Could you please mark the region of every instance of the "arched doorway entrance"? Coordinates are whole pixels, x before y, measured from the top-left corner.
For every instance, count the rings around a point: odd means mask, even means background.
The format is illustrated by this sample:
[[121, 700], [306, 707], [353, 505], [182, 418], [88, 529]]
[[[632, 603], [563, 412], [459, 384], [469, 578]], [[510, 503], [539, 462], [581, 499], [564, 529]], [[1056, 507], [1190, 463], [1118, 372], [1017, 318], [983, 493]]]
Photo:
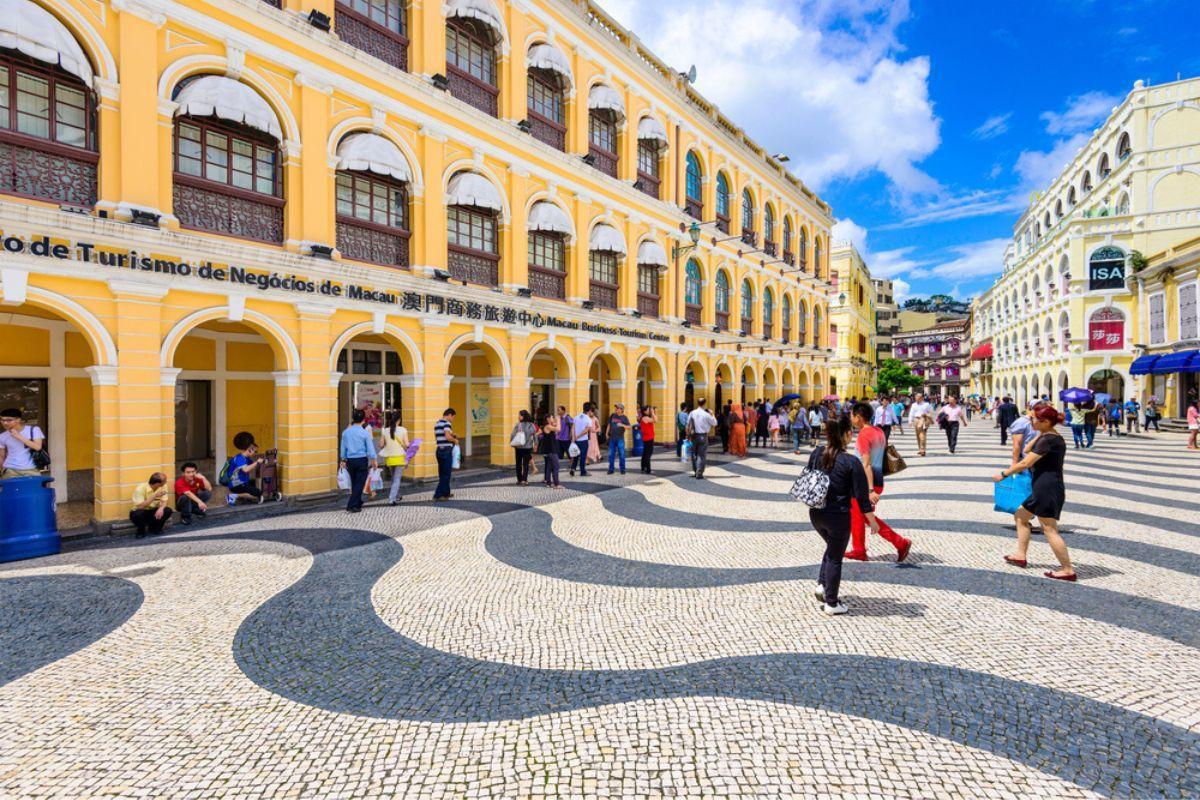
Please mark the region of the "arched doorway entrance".
[[[461, 442], [461, 450], [464, 467], [477, 467], [500, 463], [506, 450], [507, 438], [502, 410], [505, 387], [510, 371], [502, 349], [487, 338], [477, 342], [471, 335], [459, 339], [457, 344], [452, 344], [447, 356], [447, 375], [449, 379], [448, 406], [456, 410], [454, 430]], [[433, 413], [440, 413], [442, 409], [438, 408]]]
[[62, 530], [86, 525], [94, 513], [96, 407], [90, 370], [97, 362], [86, 334], [65, 318], [32, 304], [24, 304], [6, 310], [0, 317], [0, 338], [5, 344], [0, 360], [0, 409], [16, 408], [22, 412], [23, 435], [30, 437], [35, 426], [42, 432], [45, 446], [51, 458], [50, 471], [58, 505], [58, 525]]
[[660, 416], [666, 411], [663, 407], [665, 400], [665, 369], [656, 357], [645, 356], [638, 365], [637, 374], [636, 401], [639, 407], [650, 405], [658, 408]]
[[1124, 378], [1117, 372], [1110, 369], [1103, 369], [1095, 372], [1089, 377], [1087, 388], [1096, 393], [1106, 393], [1113, 399], [1124, 398]]
[[714, 411], [724, 407], [727, 403], [736, 399], [736, 388], [734, 384], [732, 370], [728, 364], [722, 363], [717, 366], [716, 373], [716, 379]]
[[566, 406], [570, 412], [571, 400], [569, 393], [574, 381], [574, 374], [569, 357], [558, 348], [545, 345], [531, 351], [528, 362], [529, 390], [528, 409], [539, 423], [548, 414], [554, 411], [558, 405]]
[[779, 386], [774, 367], [765, 367], [763, 374], [763, 386], [760, 392], [762, 398], [774, 402], [782, 394], [779, 390]]
[[415, 422], [412, 382], [423, 370], [417, 348], [404, 334], [387, 330], [382, 333], [374, 333], [370, 324], [362, 324], [345, 331], [334, 345], [336, 355], [333, 359], [333, 369], [338, 381], [337, 412], [337, 431], [343, 430], [349, 423], [353, 410], [363, 410], [371, 424], [378, 428], [385, 424], [390, 413], [399, 414], [399, 423], [412, 433]]
[[756, 375], [753, 367], [747, 365], [742, 369], [741, 392], [741, 399], [742, 403], [753, 403], [758, 399], [756, 393], [758, 389]]
[[[611, 354], [599, 353], [593, 359], [589, 367], [589, 378], [590, 382], [589, 399], [596, 407], [597, 414], [603, 421], [612, 412], [613, 404], [620, 401], [618, 390], [624, 388], [622, 367], [619, 361]], [[627, 414], [632, 410], [626, 409]]]
[[707, 396], [707, 376], [703, 365], [698, 361], [691, 361], [684, 367], [682, 401], [691, 409], [695, 409], [698, 399]]

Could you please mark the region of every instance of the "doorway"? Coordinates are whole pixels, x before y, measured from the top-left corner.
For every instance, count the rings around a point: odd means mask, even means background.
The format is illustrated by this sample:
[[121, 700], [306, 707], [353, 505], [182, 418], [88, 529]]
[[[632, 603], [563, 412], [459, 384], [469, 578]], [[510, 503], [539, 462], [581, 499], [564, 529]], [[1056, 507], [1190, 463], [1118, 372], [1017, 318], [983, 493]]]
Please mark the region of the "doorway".
[[202, 474], [212, 474], [214, 452], [213, 447], [212, 382], [208, 380], [185, 379], [177, 381], [175, 387], [175, 459], [177, 463], [192, 461], [198, 463]]

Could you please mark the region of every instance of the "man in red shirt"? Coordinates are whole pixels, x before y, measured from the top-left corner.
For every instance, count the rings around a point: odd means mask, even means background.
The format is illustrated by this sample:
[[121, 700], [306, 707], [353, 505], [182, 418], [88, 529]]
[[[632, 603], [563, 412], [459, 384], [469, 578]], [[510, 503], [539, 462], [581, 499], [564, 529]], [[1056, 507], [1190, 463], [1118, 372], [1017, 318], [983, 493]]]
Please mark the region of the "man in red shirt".
[[206, 516], [207, 502], [212, 496], [212, 487], [209, 481], [199, 473], [197, 465], [191, 461], [182, 465], [181, 474], [175, 483], [176, 504], [181, 516], [181, 523], [185, 525], [191, 524], [193, 513], [201, 517]]
[[[888, 442], [883, 431], [871, 424], [875, 412], [869, 404], [860, 402], [853, 405], [851, 412], [851, 423], [857, 433], [856, 448], [866, 471], [871, 502], [876, 506], [875, 514], [879, 524], [879, 535], [897, 548], [897, 562], [905, 561], [911, 547], [911, 541], [899, 535], [878, 516], [878, 503], [883, 490], [883, 464]], [[851, 500], [851, 549], [845, 554], [845, 558], [863, 561], [867, 561], [866, 534], [866, 521], [856, 501]]]

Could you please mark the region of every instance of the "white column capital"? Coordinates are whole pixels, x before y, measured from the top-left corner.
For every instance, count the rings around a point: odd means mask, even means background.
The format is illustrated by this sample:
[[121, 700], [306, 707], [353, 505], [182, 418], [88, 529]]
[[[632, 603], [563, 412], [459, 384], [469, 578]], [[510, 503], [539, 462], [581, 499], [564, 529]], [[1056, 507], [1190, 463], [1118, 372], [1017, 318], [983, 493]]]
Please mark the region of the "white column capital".
[[284, 370], [280, 371], [275, 371], [271, 373], [275, 381], [276, 386], [281, 386], [290, 387], [299, 386], [301, 373], [299, 370]]
[[178, 377], [182, 370], [181, 368], [169, 367], [162, 367], [160, 373], [160, 384], [165, 387], [173, 387], [177, 384]]
[[106, 365], [94, 365], [83, 368], [89, 376], [94, 386], [113, 386], [117, 385], [118, 369], [116, 366]]

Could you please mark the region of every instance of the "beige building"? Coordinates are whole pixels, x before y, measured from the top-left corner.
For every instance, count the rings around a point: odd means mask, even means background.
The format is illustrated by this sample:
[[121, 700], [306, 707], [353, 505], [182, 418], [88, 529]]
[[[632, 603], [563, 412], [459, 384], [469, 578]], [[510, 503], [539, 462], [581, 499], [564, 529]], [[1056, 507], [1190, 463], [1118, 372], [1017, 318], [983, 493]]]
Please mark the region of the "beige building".
[[831, 309], [830, 342], [835, 354], [830, 366], [832, 392], [843, 397], [867, 397], [873, 392], [877, 372], [876, 335], [876, 291], [867, 266], [854, 246], [849, 243], [839, 242], [834, 245], [831, 257]]
[[893, 281], [889, 279], [873, 278], [872, 282], [876, 295], [876, 344], [877, 362], [881, 363], [885, 359], [893, 357], [893, 347], [892, 338], [900, 329], [899, 308], [895, 301]]

